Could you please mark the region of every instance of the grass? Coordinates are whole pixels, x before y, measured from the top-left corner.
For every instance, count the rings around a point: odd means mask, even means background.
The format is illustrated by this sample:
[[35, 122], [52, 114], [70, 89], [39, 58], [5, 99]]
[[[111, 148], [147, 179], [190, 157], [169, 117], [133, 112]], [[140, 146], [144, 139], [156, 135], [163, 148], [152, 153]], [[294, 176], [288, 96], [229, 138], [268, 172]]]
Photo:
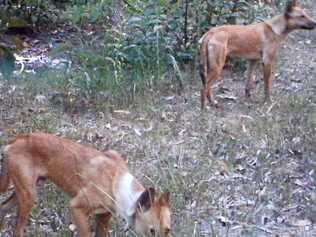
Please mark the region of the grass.
[[[111, 148], [119, 151], [129, 158], [129, 166], [133, 174], [147, 186], [154, 186], [162, 190], [170, 190], [172, 194], [172, 233], [174, 237], [199, 236], [312, 236], [316, 229], [313, 225], [301, 226], [299, 221], [308, 220], [315, 224], [315, 188], [316, 152], [315, 146], [316, 136], [315, 83], [313, 70], [308, 68], [314, 51], [311, 45], [298, 51], [293, 47], [306, 47], [290, 41], [287, 49], [283, 49], [276, 71], [280, 74], [274, 84], [272, 105], [263, 105], [257, 102], [249, 103], [243, 100], [242, 93], [244, 86], [240, 73], [225, 75], [224, 85], [230, 89], [229, 93], [237, 96], [237, 101], [220, 101], [224, 109], [209, 108], [202, 113], [199, 108], [199, 95], [200, 83], [189, 78], [198, 78], [193, 71], [186, 72], [173, 63], [170, 75], [162, 74], [163, 70], [153, 70], [151, 74], [162, 75], [153, 88], [150, 77], [133, 87], [117, 90], [117, 94], [100, 93], [105, 87], [95, 88], [93, 84], [87, 87], [84, 71], [45, 71], [35, 76], [24, 74], [9, 87], [0, 86], [0, 144], [3, 145], [11, 137], [22, 132], [41, 131], [52, 132], [86, 144], [90, 144], [99, 149]], [[67, 206], [68, 198], [52, 184], [45, 183], [39, 193], [40, 198], [27, 228], [27, 236], [71, 236], [69, 225], [71, 221]], [[186, 91], [181, 95], [176, 94], [175, 83], [170, 83], [172, 75], [181, 78]], [[125, 236], [122, 230], [123, 225], [122, 221], [114, 221], [111, 236]], [[299, 84], [302, 90], [291, 90], [292, 78], [304, 78]], [[255, 101], [262, 99], [262, 82], [254, 93]], [[37, 103], [35, 99], [38, 94], [46, 96], [49, 102], [42, 104]], [[296, 61], [302, 60], [304, 67], [298, 67]], [[84, 105], [80, 104], [83, 98], [88, 102]], [[283, 55], [291, 55], [297, 58], [287, 57]], [[10, 229], [7, 222], [5, 230]], [[105, 91], [112, 90], [110, 85]], [[128, 232], [126, 236], [135, 236]], [[287, 70], [297, 68], [297, 71]]]
[[[100, 149], [107, 147], [119, 150], [129, 157], [131, 169], [136, 176], [148, 185], [170, 190], [172, 194], [173, 222], [173, 236], [234, 236], [259, 235], [265, 233], [264, 228], [279, 234], [280, 229], [265, 227], [264, 221], [273, 222], [275, 217], [273, 212], [278, 212], [281, 216], [286, 214], [283, 210], [297, 204], [305, 208], [298, 212], [299, 216], [308, 217], [307, 211], [315, 202], [312, 192], [303, 187], [305, 194], [296, 193], [296, 172], [301, 169], [305, 180], [314, 167], [315, 116], [313, 92], [308, 90], [296, 95], [288, 94], [279, 94], [274, 105], [254, 106], [250, 109], [244, 104], [233, 104], [235, 112], [227, 110], [222, 114], [215, 110], [200, 112], [197, 106], [198, 98], [194, 90], [188, 93], [188, 104], [184, 103], [182, 97], [175, 97], [176, 102], [169, 104], [161, 98], [154, 97], [146, 100], [145, 106], [128, 106], [123, 109], [131, 111], [129, 115], [113, 113], [102, 109], [96, 112], [105, 112], [105, 117], [99, 118], [90, 112], [82, 113], [75, 119], [61, 108], [46, 106], [43, 114], [36, 109], [19, 117], [18, 113], [30, 107], [37, 108], [33, 97], [39, 92], [46, 93], [44, 84], [37, 83], [32, 93], [33, 84], [25, 84], [13, 93], [28, 93], [23, 102], [25, 106], [7, 109], [16, 116], [11, 130], [7, 136], [22, 132], [38, 131], [57, 132], [73, 139], [92, 144]], [[68, 227], [70, 223], [68, 208], [65, 208], [68, 199], [52, 185], [46, 184], [40, 194], [40, 205], [33, 211], [31, 224], [27, 227], [32, 236], [45, 236], [46, 230], [58, 226], [55, 236], [70, 236]], [[113, 235], [121, 233], [121, 225], [114, 225]], [[49, 218], [49, 222], [45, 223], [45, 217]], [[232, 226], [240, 226], [235, 231]], [[153, 127], [147, 131], [151, 122]]]
[[[16, 89], [7, 96], [1, 96], [1, 111], [6, 111], [2, 116], [4, 122], [0, 124], [3, 129], [0, 140], [3, 144], [10, 137], [22, 132], [43, 131], [57, 133], [83, 143], [89, 143], [100, 149], [110, 147], [119, 151], [129, 157], [131, 171], [148, 186], [155, 186], [163, 190], [169, 189], [172, 194], [173, 224], [173, 236], [266, 236], [270, 232], [275, 234], [286, 233], [301, 234], [300, 230], [289, 224], [297, 219], [312, 218], [316, 195], [303, 183], [314, 182], [310, 175], [316, 167], [314, 158], [316, 154], [315, 146], [315, 100], [312, 80], [304, 81], [305, 90], [295, 93], [283, 92], [280, 86], [275, 90], [273, 105], [249, 104], [240, 100], [236, 103], [221, 102], [225, 108], [221, 111], [211, 108], [201, 113], [199, 107], [198, 85], [192, 81], [185, 81], [187, 86], [185, 95], [175, 97], [172, 91], [165, 90], [163, 84], [154, 91], [144, 91], [143, 96], [136, 96], [134, 104], [121, 106], [127, 113], [114, 112], [118, 108], [109, 101], [97, 101], [96, 105], [89, 103], [87, 110], [74, 112], [76, 101], [71, 101], [72, 95], [59, 85], [69, 76], [52, 72], [43, 74], [35, 78], [28, 76], [23, 80], [14, 82]], [[39, 205], [34, 209], [27, 233], [31, 236], [71, 236], [69, 229], [70, 219], [66, 196], [52, 184], [45, 184], [40, 193]], [[56, 90], [61, 90], [61, 102], [57, 103], [51, 99], [49, 93]], [[112, 236], [121, 235], [123, 224], [114, 222]], [[34, 100], [39, 93], [48, 97], [48, 103], [39, 104]], [[241, 91], [242, 81], [226, 79], [227, 83], [234, 82], [236, 86], [232, 92]], [[276, 224], [279, 217], [284, 218], [284, 222]], [[3, 88], [2, 95], [11, 91]], [[168, 101], [165, 96], [174, 96]], [[188, 99], [185, 104], [183, 96]], [[301, 208], [295, 209], [296, 205]]]

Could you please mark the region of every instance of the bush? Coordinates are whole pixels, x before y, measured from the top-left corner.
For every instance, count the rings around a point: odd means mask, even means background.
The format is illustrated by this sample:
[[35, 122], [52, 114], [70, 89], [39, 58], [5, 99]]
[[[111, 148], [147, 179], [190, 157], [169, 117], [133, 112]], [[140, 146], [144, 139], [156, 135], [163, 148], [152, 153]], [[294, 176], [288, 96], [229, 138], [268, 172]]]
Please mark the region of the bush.
[[8, 28], [25, 28], [31, 26], [37, 25], [41, 23], [51, 23], [57, 21], [57, 11], [56, 7], [53, 3], [53, 1], [39, 0], [23, 0], [21, 1], [5, 1], [0, 4], [0, 21], [1, 19], [0, 29], [5, 30]]
[[[198, 40], [210, 27], [225, 24], [246, 24], [259, 20], [269, 12], [269, 8], [265, 8], [263, 4], [253, 4], [252, 0], [232, 1], [225, 1], [215, 0], [211, 1], [193, 0], [174, 1], [152, 0], [143, 1], [135, 0], [116, 1], [112, 0], [97, 0], [93, 1], [77, 0], [40, 1], [24, 0], [20, 6], [15, 0], [8, 4], [1, 3], [5, 6], [2, 10], [7, 12], [2, 18], [13, 16], [22, 16], [33, 24], [39, 24], [46, 21], [56, 21], [58, 15], [63, 15], [63, 21], [74, 25], [78, 29], [77, 42], [68, 42], [55, 50], [63, 53], [67, 50], [73, 62], [74, 67], [73, 71], [66, 75], [65, 87], [74, 92], [92, 96], [101, 91], [110, 91], [113, 95], [123, 93], [129, 97], [134, 97], [135, 93], [142, 93], [145, 87], [152, 87], [160, 83], [159, 81], [168, 78], [175, 78], [180, 84], [183, 77], [181, 73], [184, 65], [189, 63], [193, 64], [197, 54]], [[88, 35], [80, 30], [89, 24], [96, 25], [97, 34]], [[121, 16], [119, 26], [113, 24], [111, 17], [115, 11]], [[65, 11], [56, 7], [65, 7]], [[280, 0], [276, 3], [286, 2]]]
[[89, 94], [93, 94], [98, 91], [109, 90], [115, 93], [123, 90], [125, 94], [132, 96], [138, 92], [142, 92], [144, 87], [151, 87], [157, 85], [158, 81], [167, 77], [171, 72], [179, 81], [182, 77], [181, 72], [182, 65], [193, 62], [197, 52], [198, 40], [210, 27], [223, 24], [247, 24], [256, 20], [260, 20], [261, 16], [267, 14], [267, 10], [263, 4], [253, 4], [253, 1], [204, 1], [198, 0], [178, 2], [172, 1], [144, 1], [130, 0], [124, 2], [120, 9], [123, 17], [120, 27], [112, 25], [110, 20], [112, 1], [103, 1], [68, 7], [67, 14], [68, 19], [81, 27], [89, 23], [99, 24], [103, 25], [104, 34], [101, 42], [94, 37], [81, 36], [82, 41], [78, 45], [74, 45], [70, 53], [73, 60], [80, 66], [77, 71], [82, 76], [70, 77], [70, 84]]

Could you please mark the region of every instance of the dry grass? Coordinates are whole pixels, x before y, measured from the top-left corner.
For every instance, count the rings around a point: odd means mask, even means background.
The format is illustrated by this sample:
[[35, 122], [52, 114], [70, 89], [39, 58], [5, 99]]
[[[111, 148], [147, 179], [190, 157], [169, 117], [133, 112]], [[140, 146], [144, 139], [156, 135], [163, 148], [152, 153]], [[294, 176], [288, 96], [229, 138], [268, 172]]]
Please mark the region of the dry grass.
[[[227, 87], [229, 96], [236, 96], [236, 101], [221, 99], [222, 109], [209, 108], [202, 113], [199, 108], [199, 93], [200, 82], [188, 80], [183, 96], [168, 93], [155, 92], [145, 101], [123, 108], [103, 108], [96, 111], [89, 108], [83, 113], [76, 114], [68, 113], [48, 102], [42, 104], [33, 101], [37, 92], [26, 92], [23, 82], [18, 84], [15, 90], [1, 86], [0, 111], [0, 144], [4, 144], [8, 138], [21, 132], [29, 132], [38, 130], [56, 133], [82, 143], [88, 143], [100, 149], [112, 148], [118, 150], [128, 157], [132, 172], [146, 184], [170, 190], [172, 194], [173, 222], [173, 236], [311, 236], [315, 235], [316, 211], [315, 173], [316, 167], [316, 97], [315, 70], [316, 66], [315, 49], [316, 37], [315, 33], [299, 33], [289, 39], [287, 46], [282, 49], [280, 61], [276, 70], [277, 75], [273, 95], [274, 102], [270, 105], [262, 105], [262, 81], [258, 84], [254, 96], [256, 102], [250, 103], [244, 100], [243, 91], [244, 84], [243, 75], [226, 72], [219, 88]], [[28, 228], [28, 236], [72, 236], [69, 230], [70, 218], [66, 206], [67, 198], [51, 184], [45, 184], [40, 194], [40, 203], [33, 213]], [[123, 236], [121, 225], [113, 225], [112, 236]], [[10, 233], [9, 222], [1, 234]], [[218, 96], [221, 90], [215, 89]]]

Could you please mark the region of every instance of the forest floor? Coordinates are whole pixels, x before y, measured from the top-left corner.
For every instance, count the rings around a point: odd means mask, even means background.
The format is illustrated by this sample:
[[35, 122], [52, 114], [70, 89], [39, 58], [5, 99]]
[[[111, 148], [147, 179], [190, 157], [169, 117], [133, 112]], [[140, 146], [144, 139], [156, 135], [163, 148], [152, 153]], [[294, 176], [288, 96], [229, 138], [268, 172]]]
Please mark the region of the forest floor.
[[[135, 176], [147, 185], [152, 185], [162, 190], [169, 189], [172, 195], [172, 236], [292, 236], [316, 236], [316, 79], [316, 32], [305, 32], [301, 31], [291, 35], [280, 51], [276, 67], [271, 104], [262, 104], [263, 96], [263, 83], [259, 71], [257, 78], [258, 82], [253, 94], [254, 102], [248, 102], [244, 97], [245, 74], [231, 69], [225, 71], [222, 79], [213, 90], [220, 103], [220, 108], [209, 107], [204, 111], [200, 111], [200, 94], [201, 82], [196, 72], [186, 74], [184, 91], [181, 95], [175, 94], [168, 90], [149, 91], [146, 99], [139, 98], [130, 106], [96, 109], [88, 106], [86, 110], [73, 113], [68, 112], [48, 99], [50, 95], [32, 90], [32, 86], [21, 80], [11, 85], [0, 84], [0, 145], [5, 144], [7, 139], [19, 133], [39, 130], [52, 132], [85, 144], [89, 144], [102, 150], [107, 148], [116, 149], [128, 157], [130, 167]], [[49, 183], [45, 183], [40, 191], [38, 204], [32, 213], [27, 230], [27, 236], [72, 236], [69, 226], [71, 222], [67, 205], [67, 197], [59, 190]], [[14, 212], [7, 217], [5, 225], [0, 234], [2, 236], [11, 236]], [[114, 222], [111, 236], [124, 236], [121, 225]], [[135, 236], [131, 232], [126, 236]]]

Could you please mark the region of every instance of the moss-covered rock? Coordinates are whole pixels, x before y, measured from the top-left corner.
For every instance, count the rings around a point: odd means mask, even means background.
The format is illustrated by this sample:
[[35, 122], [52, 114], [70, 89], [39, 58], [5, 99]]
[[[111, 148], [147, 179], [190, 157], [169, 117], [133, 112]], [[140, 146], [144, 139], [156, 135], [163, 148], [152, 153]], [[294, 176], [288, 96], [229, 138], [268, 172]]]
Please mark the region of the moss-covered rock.
[[25, 20], [21, 18], [13, 17], [12, 17], [8, 20], [7, 25], [7, 27], [8, 29], [13, 28], [27, 28], [29, 27], [29, 23]]

